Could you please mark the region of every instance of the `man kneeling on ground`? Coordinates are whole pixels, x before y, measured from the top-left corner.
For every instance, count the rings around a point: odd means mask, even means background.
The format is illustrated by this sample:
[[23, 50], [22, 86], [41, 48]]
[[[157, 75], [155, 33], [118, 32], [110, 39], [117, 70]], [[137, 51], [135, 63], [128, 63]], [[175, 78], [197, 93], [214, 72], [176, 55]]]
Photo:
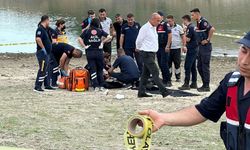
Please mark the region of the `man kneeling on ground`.
[[[116, 78], [119, 81], [126, 84], [133, 84], [137, 81], [139, 80], [140, 73], [138, 68], [133, 58], [129, 56], [126, 55], [124, 50], [121, 48], [117, 50], [118, 57], [115, 61], [113, 65], [108, 71], [111, 76], [112, 77]], [[118, 67], [119, 67], [121, 71], [120, 73], [116, 73], [115, 74], [114, 69]]]

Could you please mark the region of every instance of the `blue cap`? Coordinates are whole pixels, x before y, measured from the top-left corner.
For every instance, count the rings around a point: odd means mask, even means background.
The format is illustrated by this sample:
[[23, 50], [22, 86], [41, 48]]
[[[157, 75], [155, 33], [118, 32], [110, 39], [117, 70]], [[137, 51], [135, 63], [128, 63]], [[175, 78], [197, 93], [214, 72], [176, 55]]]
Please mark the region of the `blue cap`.
[[248, 46], [246, 47], [250, 48], [250, 32], [248, 32], [243, 38], [238, 41], [237, 42], [237, 43], [242, 44], [245, 46]]

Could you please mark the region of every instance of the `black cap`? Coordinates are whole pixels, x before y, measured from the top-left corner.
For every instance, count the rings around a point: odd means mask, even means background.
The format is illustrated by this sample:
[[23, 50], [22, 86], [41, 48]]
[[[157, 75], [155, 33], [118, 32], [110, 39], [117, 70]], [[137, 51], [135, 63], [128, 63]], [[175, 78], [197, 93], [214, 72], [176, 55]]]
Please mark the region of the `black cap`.
[[189, 12], [196, 12], [200, 13], [200, 12], [199, 8], [195, 8]]
[[245, 46], [248, 46], [246, 47], [250, 48], [250, 32], [248, 32], [243, 38], [238, 41], [237, 42], [237, 43], [242, 44]]
[[164, 15], [165, 14], [161, 11], [156, 12], [161, 16], [163, 17]]

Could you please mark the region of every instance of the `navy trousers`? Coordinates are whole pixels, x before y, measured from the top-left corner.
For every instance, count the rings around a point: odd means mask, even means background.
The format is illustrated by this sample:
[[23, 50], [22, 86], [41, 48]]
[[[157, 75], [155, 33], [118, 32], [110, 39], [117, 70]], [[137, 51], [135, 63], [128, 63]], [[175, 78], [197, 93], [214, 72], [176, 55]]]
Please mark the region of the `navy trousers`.
[[157, 53], [157, 58], [159, 67], [162, 73], [163, 82], [167, 82], [170, 81], [170, 73], [168, 64], [169, 58], [169, 53], [165, 52], [165, 49], [163, 48], [159, 48], [158, 52]]
[[104, 66], [104, 62], [103, 51], [101, 50], [87, 50], [86, 52], [87, 62], [88, 60], [88, 65], [90, 73], [91, 81], [92, 81], [92, 85], [94, 88], [99, 87], [103, 87], [104, 81], [103, 72]]
[[209, 86], [210, 80], [210, 64], [212, 48], [212, 44], [210, 42], [209, 44], [203, 45], [199, 45], [198, 50], [198, 61], [197, 65], [198, 71], [201, 77], [203, 84], [203, 86]]
[[41, 88], [44, 83], [45, 88], [46, 87], [50, 85], [49, 81], [50, 77], [48, 75], [48, 71], [49, 65], [48, 60], [49, 62], [49, 55], [45, 52], [41, 50], [38, 50], [36, 53], [37, 61], [38, 59], [39, 69], [37, 75], [36, 81], [35, 83], [35, 87], [37, 88]]
[[53, 52], [50, 56], [49, 65], [50, 66], [49, 69], [49, 73], [48, 73], [51, 78], [50, 80], [50, 84], [53, 86], [57, 86], [57, 82], [59, 74], [60, 74], [59, 69], [59, 62], [57, 62], [57, 60], [55, 58]]
[[139, 80], [139, 78], [135, 78], [130, 76], [130, 75], [122, 73], [112, 73], [111, 76], [115, 78], [119, 81], [125, 83], [125, 84], [132, 83]]
[[197, 47], [194, 52], [187, 52], [187, 53], [184, 66], [185, 72], [185, 80], [184, 78], [185, 83], [188, 83], [189, 85], [190, 79], [190, 75], [192, 75], [192, 83], [196, 83], [197, 81], [197, 72], [196, 67], [197, 51]]

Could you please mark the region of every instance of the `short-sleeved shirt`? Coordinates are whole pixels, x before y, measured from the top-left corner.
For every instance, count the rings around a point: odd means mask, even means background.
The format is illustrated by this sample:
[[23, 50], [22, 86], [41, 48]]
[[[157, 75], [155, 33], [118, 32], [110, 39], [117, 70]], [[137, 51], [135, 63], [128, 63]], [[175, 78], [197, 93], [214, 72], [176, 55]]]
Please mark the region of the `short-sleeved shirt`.
[[186, 43], [188, 44], [186, 45], [188, 50], [188, 53], [196, 52], [196, 50], [195, 50], [198, 46], [196, 34], [195, 30], [195, 26], [191, 23], [187, 26], [186, 33], [186, 37], [190, 39], [190, 41]]
[[106, 33], [110, 34], [110, 28], [112, 25], [112, 20], [110, 18], [106, 17], [103, 21], [99, 22], [101, 23], [101, 27]]
[[170, 27], [169, 26], [166, 22], [162, 22], [157, 26], [156, 30], [157, 28], [158, 37], [159, 47], [161, 48], [165, 48], [167, 44], [168, 40], [168, 35], [172, 32]]
[[82, 29], [84, 29], [91, 23], [91, 19], [89, 17], [87, 18], [82, 21], [82, 26], [81, 24]]
[[122, 34], [124, 35], [124, 43], [123, 48], [126, 49], [135, 49], [136, 47], [136, 39], [138, 35], [139, 31], [141, 27], [139, 23], [136, 22], [132, 25], [134, 26], [129, 26], [128, 23], [127, 23], [122, 26], [121, 33]]
[[[202, 116], [212, 121], [217, 122], [223, 114], [225, 112], [227, 95], [228, 86], [227, 85], [232, 74], [233, 73], [230, 73], [225, 76], [225, 77], [220, 83], [219, 87], [207, 98], [203, 99], [200, 103], [201, 104], [196, 105], [197, 110], [201, 113]], [[243, 122], [245, 122], [248, 109], [250, 108], [250, 92], [248, 92], [245, 96], [243, 95], [244, 91], [244, 81], [245, 83], [244, 77], [241, 77], [238, 82], [237, 85], [238, 85], [238, 89], [239, 101], [238, 99], [239, 105], [238, 103], [240, 110], [239, 108], [240, 120]]]
[[196, 28], [197, 32], [198, 40], [199, 44], [202, 40], [206, 40], [208, 38], [209, 32], [212, 27], [208, 21], [203, 17], [202, 16], [198, 22], [197, 20], [197, 30]]
[[[49, 29], [44, 28], [42, 25], [39, 25], [39, 26], [36, 31], [36, 38], [39, 38], [37, 37], [41, 38], [43, 44], [48, 54], [49, 53], [50, 53], [52, 49], [52, 44], [51, 37]], [[41, 50], [42, 49], [37, 43], [37, 50]]]
[[171, 30], [172, 32], [172, 40], [171, 49], [178, 49], [182, 47], [182, 40], [181, 36], [184, 35], [184, 31], [182, 27], [180, 25], [176, 24], [175, 23]]
[[66, 43], [56, 43], [52, 44], [52, 53], [57, 61], [59, 63], [61, 56], [62, 58], [63, 53], [65, 53], [66, 54], [68, 58], [72, 58], [72, 54], [75, 48], [72, 46]]
[[87, 45], [91, 46], [86, 50], [94, 49], [95, 50], [99, 50], [99, 46], [100, 46], [102, 41], [102, 37], [107, 37], [108, 35], [104, 30], [97, 28], [91, 28], [86, 30], [79, 36], [84, 40], [84, 44]]
[[121, 33], [121, 29], [123, 25], [127, 23], [127, 20], [123, 20], [123, 22], [121, 23], [117, 22], [113, 23], [114, 28], [116, 32], [116, 38], [117, 44], [117, 48], [120, 48], [120, 42], [119, 44]]
[[139, 70], [133, 58], [129, 56], [125, 55], [118, 57], [115, 61], [113, 65], [114, 69], [115, 68], [119, 67], [122, 73], [123, 73], [130, 76], [132, 78], [139, 78], [140, 75]]

